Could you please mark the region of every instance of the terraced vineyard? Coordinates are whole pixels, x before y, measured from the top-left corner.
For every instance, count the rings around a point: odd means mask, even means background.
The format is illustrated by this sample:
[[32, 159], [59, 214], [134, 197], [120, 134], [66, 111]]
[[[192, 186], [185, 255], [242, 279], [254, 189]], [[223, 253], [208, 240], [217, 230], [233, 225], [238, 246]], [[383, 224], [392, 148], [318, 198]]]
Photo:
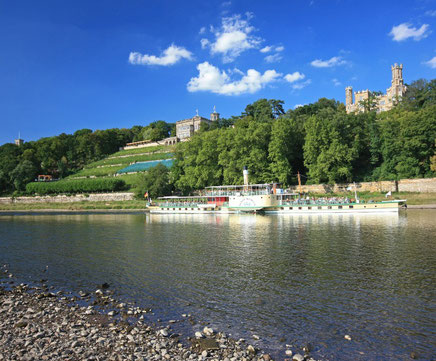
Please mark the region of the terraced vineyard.
[[[147, 167], [156, 165], [158, 161], [171, 159], [174, 155], [174, 146], [157, 146], [155, 147], [143, 148], [119, 151], [101, 160], [88, 164], [80, 171], [64, 179], [103, 178], [111, 178], [115, 177], [118, 179], [124, 180], [131, 189], [134, 188], [142, 171], [147, 169]], [[135, 166], [128, 169], [133, 168], [136, 173], [132, 174], [125, 174], [120, 171], [134, 164]], [[171, 162], [165, 161], [166, 166]]]

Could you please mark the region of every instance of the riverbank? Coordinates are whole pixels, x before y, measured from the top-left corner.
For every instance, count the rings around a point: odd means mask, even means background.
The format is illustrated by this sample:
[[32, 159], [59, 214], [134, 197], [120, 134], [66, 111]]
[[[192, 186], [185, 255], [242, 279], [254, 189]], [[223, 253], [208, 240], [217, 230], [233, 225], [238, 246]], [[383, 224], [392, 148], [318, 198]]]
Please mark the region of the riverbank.
[[[113, 201], [85, 201], [69, 203], [58, 202], [36, 203], [0, 203], [0, 212], [5, 211], [55, 211], [59, 210], [66, 211], [102, 211], [106, 210], [135, 211], [146, 211], [146, 200], [135, 200]], [[363, 193], [359, 194], [359, 198], [366, 201], [370, 200], [379, 201], [383, 201], [389, 199], [407, 199], [407, 204], [409, 208], [426, 209], [432, 209], [436, 208], [436, 193], [416, 193], [400, 192], [398, 193], [393, 193], [393, 197], [386, 198], [384, 193]], [[336, 197], [344, 197], [343, 193], [334, 193], [329, 196]], [[309, 194], [315, 197], [325, 197], [325, 194]], [[344, 194], [350, 198], [354, 198], [354, 192]]]
[[[147, 314], [153, 311], [117, 301], [106, 283], [92, 292], [79, 291], [79, 295], [56, 292], [41, 281], [41, 286], [30, 286], [23, 284], [11, 288], [13, 276], [4, 268], [1, 272], [8, 276], [9, 281], [0, 286], [0, 360], [151, 360], [223, 360], [227, 361], [246, 360], [268, 361], [272, 359], [270, 355], [257, 349], [243, 339], [235, 340], [222, 332], [216, 332], [206, 325], [202, 330], [187, 338], [173, 331], [173, 324], [181, 322], [197, 323], [192, 316], [183, 314], [178, 320], [170, 320], [166, 325], [147, 324]], [[298, 361], [309, 360], [316, 361], [307, 355], [293, 354], [289, 348], [284, 359]]]
[[116, 210], [145, 210], [146, 206], [146, 202], [141, 200], [130, 200], [128, 201], [108, 201], [98, 202], [86, 201], [70, 203], [57, 203], [53, 202], [47, 203], [24, 203], [0, 204], [0, 211], [15, 211], [48, 210], [53, 211], [57, 210], [70, 211]]

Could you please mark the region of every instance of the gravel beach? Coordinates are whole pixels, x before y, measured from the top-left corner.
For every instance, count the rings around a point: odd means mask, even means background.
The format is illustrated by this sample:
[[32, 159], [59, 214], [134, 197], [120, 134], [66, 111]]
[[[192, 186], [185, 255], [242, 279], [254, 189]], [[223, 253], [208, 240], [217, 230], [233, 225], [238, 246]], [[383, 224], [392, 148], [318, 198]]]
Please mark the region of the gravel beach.
[[[77, 295], [50, 292], [50, 288], [45, 285], [31, 287], [24, 284], [13, 286], [10, 280], [5, 287], [0, 286], [0, 360], [141, 360], [223, 360], [227, 361], [246, 360], [272, 360], [271, 356], [259, 350], [243, 339], [235, 340], [221, 332], [217, 332], [207, 326], [190, 337], [173, 332], [171, 325], [177, 322], [195, 322], [190, 315], [181, 315], [180, 320], [169, 321], [167, 325], [147, 325], [144, 321], [144, 315], [151, 310], [116, 302], [106, 284], [90, 293], [82, 291]], [[313, 359], [308, 355], [294, 353], [288, 348], [281, 359], [300, 361]]]

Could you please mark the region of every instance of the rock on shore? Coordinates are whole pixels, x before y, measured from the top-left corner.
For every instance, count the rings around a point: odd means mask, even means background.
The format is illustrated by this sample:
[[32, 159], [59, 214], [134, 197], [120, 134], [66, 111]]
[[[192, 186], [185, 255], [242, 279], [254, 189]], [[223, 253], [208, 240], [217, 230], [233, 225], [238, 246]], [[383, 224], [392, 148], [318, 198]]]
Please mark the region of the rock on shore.
[[26, 286], [20, 286], [10, 291], [0, 290], [0, 360], [142, 360], [224, 360], [228, 361], [245, 360], [270, 360], [270, 356], [257, 351], [252, 345], [233, 340], [222, 333], [209, 332], [208, 338], [197, 340], [193, 337], [189, 346], [180, 343], [179, 335], [173, 333], [170, 325], [157, 329], [143, 323], [140, 314], [148, 311], [135, 308], [126, 311], [138, 316], [129, 322], [109, 316], [107, 311], [102, 308], [98, 313], [93, 306], [80, 306], [75, 303], [73, 298], [32, 290], [31, 294]]

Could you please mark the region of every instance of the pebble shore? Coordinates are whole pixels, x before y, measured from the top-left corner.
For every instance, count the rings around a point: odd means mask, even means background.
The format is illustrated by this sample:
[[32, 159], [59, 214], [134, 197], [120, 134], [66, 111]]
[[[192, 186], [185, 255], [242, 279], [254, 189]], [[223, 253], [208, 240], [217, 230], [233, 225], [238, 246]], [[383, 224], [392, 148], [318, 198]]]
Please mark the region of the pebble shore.
[[[195, 360], [222, 360], [226, 361], [247, 360], [269, 361], [273, 359], [270, 355], [259, 350], [243, 339], [235, 340], [222, 332], [217, 332], [207, 326], [190, 337], [183, 337], [172, 330], [172, 324], [178, 322], [194, 322], [189, 315], [181, 315], [180, 320], [170, 320], [167, 325], [147, 325], [144, 316], [152, 310], [117, 302], [106, 284], [90, 293], [80, 291], [78, 296], [50, 291], [46, 284], [34, 288], [24, 284], [12, 287], [13, 281], [9, 281], [9, 285], [7, 289], [0, 286], [0, 360], [18, 360], [28, 361], [35, 360]], [[308, 348], [299, 354], [287, 348], [280, 360], [293, 361], [315, 361], [309, 354]]]

